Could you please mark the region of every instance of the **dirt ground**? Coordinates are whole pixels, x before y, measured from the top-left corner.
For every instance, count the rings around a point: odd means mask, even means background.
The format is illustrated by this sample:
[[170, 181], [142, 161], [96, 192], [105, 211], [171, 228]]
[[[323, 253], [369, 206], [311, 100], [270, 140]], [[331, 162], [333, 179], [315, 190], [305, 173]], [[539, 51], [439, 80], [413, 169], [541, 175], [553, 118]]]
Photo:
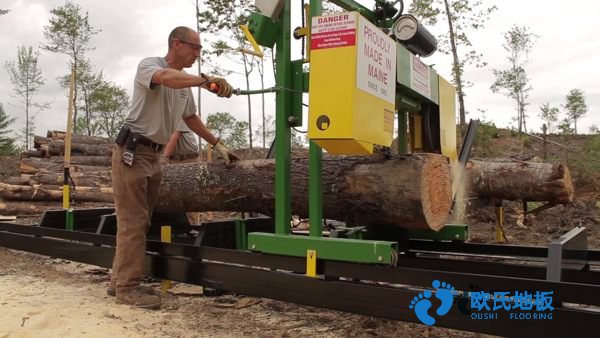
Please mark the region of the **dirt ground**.
[[[109, 277], [108, 270], [83, 264], [0, 248], [0, 337], [146, 337], [480, 337], [484, 335], [374, 318], [314, 308], [265, 299], [246, 297], [239, 295], [226, 295], [218, 297], [202, 297], [200, 287], [177, 283], [164, 297], [163, 307], [156, 311], [139, 309], [115, 303], [114, 298], [107, 296], [105, 292]], [[546, 246], [549, 242], [577, 226], [585, 226], [588, 230], [590, 248], [600, 249], [600, 175], [582, 177], [580, 173], [572, 169], [576, 188], [576, 199], [572, 204], [554, 207], [536, 216], [525, 217], [518, 202], [506, 203], [505, 231], [509, 244]], [[466, 222], [469, 226], [470, 242], [491, 243], [495, 240], [495, 210], [479, 201], [469, 201]], [[522, 156], [536, 151], [504, 136], [488, 145], [493, 151], [492, 157]], [[0, 157], [0, 180], [17, 172], [18, 158]], [[557, 156], [558, 160], [573, 161], [560, 156], [570, 156], [561, 151]], [[480, 148], [475, 150], [475, 156], [485, 157]], [[156, 281], [150, 284], [158, 290], [160, 282]], [[581, 139], [571, 146], [578, 147]]]

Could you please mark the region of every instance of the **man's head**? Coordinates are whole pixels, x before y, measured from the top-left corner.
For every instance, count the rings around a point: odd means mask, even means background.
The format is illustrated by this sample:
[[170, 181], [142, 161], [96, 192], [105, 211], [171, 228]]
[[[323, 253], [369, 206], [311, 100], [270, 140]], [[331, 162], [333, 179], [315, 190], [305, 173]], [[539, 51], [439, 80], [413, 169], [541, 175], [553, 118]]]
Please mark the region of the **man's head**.
[[199, 57], [202, 47], [200, 44], [199, 34], [191, 28], [180, 26], [172, 30], [169, 36], [168, 43], [169, 49], [168, 53], [172, 56], [175, 66], [183, 68], [188, 68], [192, 66]]

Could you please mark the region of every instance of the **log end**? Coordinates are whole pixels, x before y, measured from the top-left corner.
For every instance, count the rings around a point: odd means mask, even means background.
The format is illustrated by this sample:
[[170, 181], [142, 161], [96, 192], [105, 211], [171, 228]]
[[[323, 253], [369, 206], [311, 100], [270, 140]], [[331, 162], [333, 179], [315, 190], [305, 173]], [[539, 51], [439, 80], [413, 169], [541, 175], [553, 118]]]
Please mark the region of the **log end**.
[[573, 202], [574, 198], [574, 187], [570, 171], [567, 166], [563, 165], [564, 164], [559, 164], [559, 170], [562, 174], [562, 178], [564, 185], [565, 194], [560, 197], [559, 203], [569, 203]]
[[422, 206], [424, 215], [427, 223], [431, 229], [437, 231], [446, 225], [450, 214], [452, 203], [452, 184], [450, 168], [446, 157], [440, 156], [429, 156], [422, 167], [421, 182]]

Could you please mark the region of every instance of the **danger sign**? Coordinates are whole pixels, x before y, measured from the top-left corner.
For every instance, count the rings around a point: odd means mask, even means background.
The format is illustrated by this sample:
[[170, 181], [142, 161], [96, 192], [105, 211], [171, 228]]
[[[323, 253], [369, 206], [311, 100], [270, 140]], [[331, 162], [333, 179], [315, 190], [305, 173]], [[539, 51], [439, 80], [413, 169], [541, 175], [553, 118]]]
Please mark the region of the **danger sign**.
[[311, 36], [311, 49], [314, 50], [350, 46], [354, 46], [356, 43], [356, 16], [352, 13], [344, 13], [320, 17], [315, 17], [312, 19]]

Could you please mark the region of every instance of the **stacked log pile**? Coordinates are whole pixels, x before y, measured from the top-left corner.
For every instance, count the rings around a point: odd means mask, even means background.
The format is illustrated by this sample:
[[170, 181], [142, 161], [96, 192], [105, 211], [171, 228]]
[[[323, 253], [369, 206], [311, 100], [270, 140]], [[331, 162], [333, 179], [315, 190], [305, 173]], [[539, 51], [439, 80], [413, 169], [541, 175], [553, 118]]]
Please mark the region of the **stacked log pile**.
[[[12, 177], [0, 182], [0, 214], [9, 215], [41, 214], [44, 210], [56, 209], [62, 207], [62, 197], [64, 162], [64, 132], [49, 131], [45, 137], [39, 136], [34, 136], [34, 149], [23, 153], [20, 164], [20, 176]], [[79, 135], [73, 135], [72, 141], [71, 164], [70, 168], [72, 203], [73, 207], [97, 207], [112, 206], [113, 201], [110, 177], [111, 153], [114, 142], [107, 138]]]
[[[371, 224], [419, 228], [439, 229], [447, 221], [452, 203], [452, 176], [448, 158], [438, 154], [413, 154], [388, 157], [383, 155], [364, 157], [338, 156], [325, 156], [323, 163], [323, 193], [324, 217], [359, 224]], [[227, 168], [222, 161], [172, 164], [165, 166], [157, 211], [174, 212], [235, 211], [253, 211], [268, 215], [274, 215], [275, 168], [274, 160], [243, 160]], [[473, 197], [530, 201], [547, 201], [552, 204], [572, 202], [573, 188], [568, 168], [560, 164], [536, 163], [503, 160], [494, 162], [472, 161], [467, 165], [464, 182], [469, 186], [466, 198]], [[0, 182], [0, 214], [9, 215], [41, 212], [47, 208], [60, 209], [62, 199], [64, 134], [49, 131], [47, 137], [35, 137], [35, 150], [24, 154], [20, 167], [21, 175]], [[71, 162], [72, 203], [74, 207], [88, 207], [111, 206], [113, 201], [110, 172], [111, 151], [114, 144], [110, 139], [74, 135]], [[308, 215], [308, 161], [305, 153], [294, 152], [291, 163], [292, 213], [304, 217]]]

